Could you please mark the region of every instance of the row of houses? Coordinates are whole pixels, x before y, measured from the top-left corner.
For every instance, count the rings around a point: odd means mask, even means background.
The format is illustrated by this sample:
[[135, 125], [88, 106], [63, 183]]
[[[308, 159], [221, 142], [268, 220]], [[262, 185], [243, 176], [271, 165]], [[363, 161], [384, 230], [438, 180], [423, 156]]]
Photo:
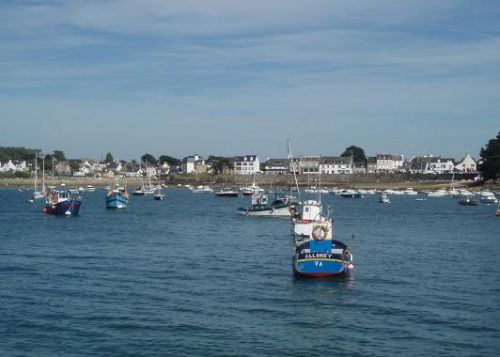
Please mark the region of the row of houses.
[[[440, 174], [456, 172], [461, 173], [477, 173], [477, 162], [468, 154], [461, 160], [457, 162], [453, 159], [430, 155], [414, 157], [410, 160], [405, 160], [403, 155], [381, 154], [372, 157], [368, 157], [366, 162], [355, 162], [352, 157], [332, 156], [301, 156], [292, 160], [281, 158], [269, 158], [262, 165], [257, 155], [251, 154], [226, 158], [226, 162], [232, 162], [231, 168], [223, 170], [229, 173], [243, 175], [253, 175], [259, 173], [274, 175], [295, 174], [323, 174], [328, 175], [370, 173], [394, 173], [401, 172], [427, 174]], [[95, 175], [112, 177], [113, 175], [126, 173], [127, 177], [143, 174], [153, 177], [159, 173], [166, 174], [173, 172], [191, 174], [212, 173], [214, 162], [196, 154], [184, 158], [179, 166], [172, 167], [167, 163], [162, 163], [160, 167], [156, 167], [145, 165], [135, 162], [126, 162], [122, 161], [110, 163], [105, 161], [79, 160], [59, 161], [54, 164], [54, 171], [60, 174], [67, 174], [79, 177]], [[24, 161], [10, 161], [0, 164], [0, 172], [31, 171], [33, 165]]]
[[[403, 173], [440, 174], [456, 172], [461, 173], [477, 173], [477, 162], [468, 154], [461, 160], [457, 162], [453, 159], [430, 155], [413, 157], [410, 161], [405, 160], [403, 155], [383, 154], [378, 154], [372, 157], [368, 157], [366, 162], [355, 162], [352, 157], [332, 156], [301, 156], [292, 160], [281, 158], [268, 158], [261, 167], [258, 156], [253, 154], [228, 158], [233, 164], [232, 174], [251, 175], [258, 173], [273, 174], [279, 175], [292, 173], [301, 174], [325, 174], [329, 175], [342, 174], [371, 173]], [[180, 173], [205, 173], [211, 171], [211, 163], [197, 154], [183, 158]]]

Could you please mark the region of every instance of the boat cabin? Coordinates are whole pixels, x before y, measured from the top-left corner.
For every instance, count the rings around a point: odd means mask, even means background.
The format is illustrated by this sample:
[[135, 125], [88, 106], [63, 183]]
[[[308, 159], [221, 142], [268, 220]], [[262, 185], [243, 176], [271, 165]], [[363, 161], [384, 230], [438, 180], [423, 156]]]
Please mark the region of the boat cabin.
[[314, 221], [322, 219], [321, 215], [322, 207], [321, 209], [321, 204], [314, 200], [308, 200], [303, 203], [302, 205], [301, 220]]
[[259, 205], [267, 205], [268, 203], [268, 199], [267, 195], [259, 193], [255, 193], [257, 194], [252, 195], [252, 199], [251, 204], [252, 206]]

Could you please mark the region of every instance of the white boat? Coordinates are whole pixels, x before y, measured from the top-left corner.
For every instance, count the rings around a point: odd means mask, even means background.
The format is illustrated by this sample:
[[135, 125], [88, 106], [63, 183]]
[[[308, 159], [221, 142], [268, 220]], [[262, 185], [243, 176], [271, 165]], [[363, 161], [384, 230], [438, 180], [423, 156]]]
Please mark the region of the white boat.
[[95, 187], [91, 185], [87, 185], [85, 188], [85, 191], [89, 192], [93, 192], [97, 189]]
[[392, 203], [391, 202], [386, 193], [382, 193], [379, 198], [379, 203], [388, 204]]
[[416, 195], [419, 193], [416, 191], [412, 188], [407, 188], [402, 192], [406, 195]]
[[445, 197], [449, 195], [449, 193], [446, 189], [442, 188], [436, 191], [430, 192], [427, 195], [427, 197]]
[[196, 193], [209, 193], [213, 192], [213, 189], [211, 187], [202, 185], [200, 185], [196, 187], [190, 187], [191, 192]]
[[497, 203], [498, 201], [494, 193], [490, 191], [484, 191], [480, 192], [480, 202], [483, 203]]
[[450, 191], [450, 195], [455, 198], [460, 198], [469, 197], [474, 195], [473, 193], [465, 189], [452, 189], [454, 190]]

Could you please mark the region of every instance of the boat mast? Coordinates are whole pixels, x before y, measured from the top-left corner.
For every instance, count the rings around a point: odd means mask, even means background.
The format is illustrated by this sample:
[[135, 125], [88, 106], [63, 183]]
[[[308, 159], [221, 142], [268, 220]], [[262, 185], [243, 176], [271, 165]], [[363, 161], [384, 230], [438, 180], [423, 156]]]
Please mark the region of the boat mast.
[[298, 183], [295, 169], [295, 165], [293, 161], [293, 158], [291, 152], [290, 142], [291, 141], [287, 140], [288, 152], [288, 158], [292, 167], [295, 183], [298, 195], [299, 202], [301, 201], [300, 196], [300, 192]]
[[44, 162], [45, 156], [44, 154], [42, 157], [42, 191], [45, 191], [46, 190], [45, 187], [44, 175], [45, 171], [45, 166]]
[[37, 178], [38, 178], [37, 174], [38, 170], [37, 163], [37, 153], [35, 150], [35, 177], [34, 188], [34, 192], [35, 194], [38, 190], [37, 189]]

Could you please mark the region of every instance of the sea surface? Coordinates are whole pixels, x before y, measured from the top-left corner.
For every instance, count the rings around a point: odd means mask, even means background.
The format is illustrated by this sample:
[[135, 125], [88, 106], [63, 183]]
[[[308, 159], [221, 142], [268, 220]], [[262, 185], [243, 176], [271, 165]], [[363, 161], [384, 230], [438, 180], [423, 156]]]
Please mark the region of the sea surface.
[[500, 218], [495, 217], [495, 205], [461, 206], [452, 198], [434, 198], [419, 202], [409, 196], [392, 196], [392, 205], [379, 204], [376, 195], [354, 200], [323, 194], [323, 202], [329, 206], [335, 221], [335, 236], [350, 246], [355, 260], [355, 269], [349, 277], [323, 280], [294, 279], [292, 273], [291, 225], [288, 219], [247, 217], [237, 215], [237, 207], [248, 205], [249, 198], [218, 198], [211, 194], [195, 194], [183, 189], [165, 189], [166, 201], [155, 201], [150, 197], [133, 197], [126, 210], [106, 210], [104, 204], [105, 191], [85, 192], [79, 216], [70, 218], [49, 216], [42, 213], [40, 204], [27, 204], [28, 192], [0, 189], [0, 356], [383, 356], [498, 356], [500, 346]]

